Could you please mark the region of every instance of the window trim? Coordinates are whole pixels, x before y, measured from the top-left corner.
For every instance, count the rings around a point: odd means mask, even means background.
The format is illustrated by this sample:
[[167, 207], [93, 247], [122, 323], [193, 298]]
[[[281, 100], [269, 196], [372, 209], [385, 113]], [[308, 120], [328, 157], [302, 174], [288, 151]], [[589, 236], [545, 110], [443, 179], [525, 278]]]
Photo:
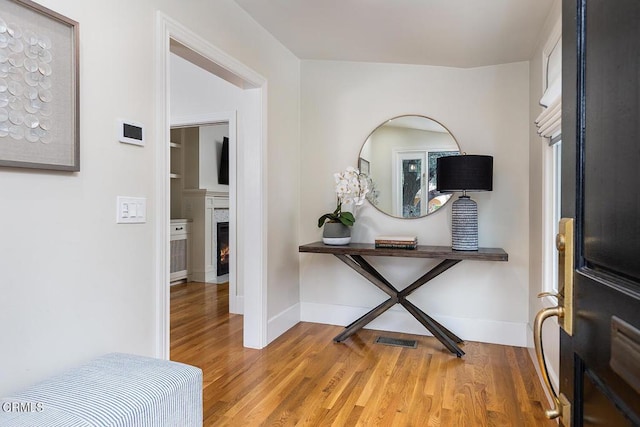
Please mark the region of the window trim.
[[[561, 157], [561, 134], [550, 138], [548, 144], [543, 151], [543, 177], [544, 181], [542, 198], [543, 220], [543, 264], [541, 292], [557, 293], [558, 289], [558, 254], [555, 243], [555, 238], [558, 231], [558, 223], [560, 219], [561, 175], [560, 171]], [[556, 304], [556, 300], [550, 299], [545, 303]]]

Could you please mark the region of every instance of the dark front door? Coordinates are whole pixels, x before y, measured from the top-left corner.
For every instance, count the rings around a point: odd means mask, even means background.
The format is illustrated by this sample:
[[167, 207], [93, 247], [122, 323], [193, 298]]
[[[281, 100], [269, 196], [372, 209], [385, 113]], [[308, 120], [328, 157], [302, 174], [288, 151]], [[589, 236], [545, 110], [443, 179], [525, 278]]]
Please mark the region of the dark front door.
[[562, 216], [575, 218], [573, 282], [573, 335], [561, 331], [561, 368], [560, 391], [571, 401], [572, 426], [617, 426], [640, 425], [640, 0], [563, 0], [563, 89]]

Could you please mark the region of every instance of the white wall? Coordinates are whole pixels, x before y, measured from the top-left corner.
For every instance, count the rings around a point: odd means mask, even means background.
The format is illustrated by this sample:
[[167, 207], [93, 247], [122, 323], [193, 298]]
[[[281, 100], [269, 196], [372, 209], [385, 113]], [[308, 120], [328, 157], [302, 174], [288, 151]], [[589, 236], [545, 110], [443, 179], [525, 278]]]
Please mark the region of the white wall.
[[[554, 26], [561, 17], [561, 0], [556, 0], [550, 11], [545, 24], [541, 31], [537, 47], [530, 61], [530, 76], [529, 159], [530, 192], [529, 197], [529, 204], [530, 226], [529, 230], [530, 246], [530, 253], [529, 328], [529, 346], [533, 347], [532, 329], [533, 321], [537, 312], [542, 309], [543, 305], [550, 306], [549, 302], [537, 298], [538, 294], [543, 291], [544, 274], [543, 263], [545, 247], [543, 246], [544, 238], [544, 206], [543, 199], [545, 152], [549, 150], [548, 141], [538, 136], [534, 122], [543, 109], [538, 103], [544, 91], [543, 86], [543, 49]], [[546, 320], [543, 330], [543, 345], [551, 379], [557, 391], [559, 370], [559, 328], [556, 318]]]
[[[486, 154], [494, 156], [494, 192], [472, 194], [479, 207], [479, 242], [483, 247], [503, 247], [509, 254], [509, 262], [463, 262], [434, 280], [411, 296], [411, 300], [467, 340], [493, 342], [525, 346], [529, 307], [529, 175], [529, 65], [525, 62], [472, 69], [421, 66], [314, 61], [302, 61], [301, 160], [301, 200], [300, 243], [319, 240], [322, 232], [317, 227], [317, 218], [335, 207], [333, 173], [356, 164], [361, 146], [371, 131], [385, 120], [403, 114], [417, 114], [431, 117], [446, 126], [457, 140], [462, 150], [470, 154]], [[385, 299], [385, 295], [339, 261], [328, 255], [302, 254], [300, 267], [301, 317], [305, 320], [344, 325]], [[390, 218], [366, 204], [357, 212], [353, 235], [354, 242], [372, 242], [378, 234], [415, 234], [425, 245], [450, 245], [450, 205], [423, 219], [406, 220]], [[371, 260], [393, 282], [407, 285], [435, 261], [379, 258]], [[370, 325], [376, 328], [426, 334], [425, 329], [401, 309], [392, 309]]]
[[[230, 0], [185, 3], [178, 0], [97, 1], [39, 0], [41, 4], [80, 22], [81, 172], [74, 174], [0, 168], [0, 204], [0, 221], [4, 226], [0, 247], [0, 324], [5, 325], [0, 356], [0, 396], [99, 354], [114, 351], [153, 355], [156, 347], [155, 218], [155, 149], [165, 142], [155, 140], [155, 16], [159, 9], [268, 79], [268, 159], [283, 164], [297, 165], [299, 129], [299, 61]], [[294, 166], [268, 169], [269, 192], [280, 197], [269, 198], [268, 313], [272, 317], [298, 304], [297, 229], [299, 212], [298, 171]], [[147, 197], [148, 223], [140, 225], [115, 225], [115, 202], [118, 195]], [[117, 143], [114, 122], [120, 116], [146, 124], [148, 142], [145, 148]]]

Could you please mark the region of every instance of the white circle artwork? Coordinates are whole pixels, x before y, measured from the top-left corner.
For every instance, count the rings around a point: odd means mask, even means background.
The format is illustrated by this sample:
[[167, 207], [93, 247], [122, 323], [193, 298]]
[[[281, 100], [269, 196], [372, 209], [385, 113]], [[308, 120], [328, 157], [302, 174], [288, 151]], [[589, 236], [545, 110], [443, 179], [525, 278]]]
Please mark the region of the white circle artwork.
[[0, 15], [0, 137], [9, 137], [17, 141], [39, 142], [45, 144], [52, 143], [51, 130], [54, 124], [51, 119], [53, 94], [51, 90], [51, 82], [53, 70], [51, 64], [53, 57], [51, 50], [52, 42], [50, 38], [26, 28], [22, 28], [17, 24], [5, 21]]

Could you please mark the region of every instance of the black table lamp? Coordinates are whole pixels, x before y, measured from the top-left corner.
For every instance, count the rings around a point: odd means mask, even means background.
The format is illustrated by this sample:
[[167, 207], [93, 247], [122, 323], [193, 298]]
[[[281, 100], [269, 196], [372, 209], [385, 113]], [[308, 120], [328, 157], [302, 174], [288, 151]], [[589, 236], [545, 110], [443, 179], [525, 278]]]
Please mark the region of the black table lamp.
[[452, 249], [469, 251], [478, 250], [478, 223], [477, 204], [465, 192], [470, 191], [492, 191], [493, 171], [493, 157], [484, 155], [460, 155], [437, 158], [437, 190], [445, 193], [459, 191], [463, 193], [452, 205]]

